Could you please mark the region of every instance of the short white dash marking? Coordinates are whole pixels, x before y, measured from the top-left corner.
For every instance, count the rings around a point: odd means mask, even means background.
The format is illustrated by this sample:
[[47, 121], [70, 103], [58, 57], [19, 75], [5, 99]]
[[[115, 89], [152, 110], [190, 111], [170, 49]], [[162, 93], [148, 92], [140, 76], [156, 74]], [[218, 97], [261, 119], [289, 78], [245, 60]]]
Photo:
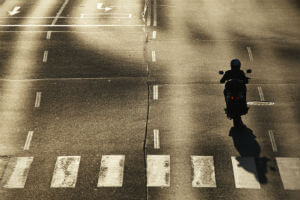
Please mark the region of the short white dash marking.
[[299, 158], [285, 157], [277, 157], [276, 159], [279, 170], [280, 176], [283, 183], [284, 189], [289, 190], [300, 190], [300, 160]]
[[154, 129], [153, 131], [154, 139], [154, 149], [160, 149], [160, 145], [159, 130], [158, 129]]
[[247, 47], [247, 49], [249, 57], [250, 62], [253, 62], [253, 56], [252, 52], [251, 47]]
[[47, 31], [47, 34], [46, 39], [50, 40], [51, 39], [51, 35], [52, 31]]
[[158, 85], [154, 85], [153, 88], [153, 98], [154, 100], [158, 100]]
[[41, 97], [42, 93], [41, 92], [37, 92], [36, 94], [35, 105], [36, 109], [38, 107], [40, 107]]
[[123, 173], [124, 169], [125, 155], [103, 155], [101, 161], [99, 176], [97, 187], [122, 187], [123, 183]]
[[156, 55], [155, 51], [152, 51], [152, 62], [156, 62]]
[[269, 130], [268, 132], [270, 139], [273, 151], [273, 152], [277, 152], [277, 146], [275, 140], [274, 134], [272, 130]]
[[193, 177], [192, 186], [195, 187], [216, 187], [215, 172], [214, 165], [214, 161], [212, 156], [191, 156], [192, 165], [193, 171]]
[[129, 14], [128, 17], [131, 18], [132, 18], [132, 14]]
[[263, 101], [265, 102], [259, 101], [255, 101], [251, 102], [247, 102], [247, 105], [251, 105], [262, 106], [270, 106], [276, 104], [273, 102], [269, 102]]
[[80, 18], [84, 18], [85, 14], [81, 14], [80, 17]]
[[33, 131], [29, 131], [27, 137], [24, 147], [24, 150], [29, 150], [30, 145], [32, 138], [33, 135]]
[[4, 183], [3, 186], [5, 188], [24, 188], [27, 178], [28, 173], [32, 162], [33, 161], [33, 157], [15, 157], [10, 159], [7, 166], [1, 182]]
[[157, 0], [154, 0], [153, 3], [153, 26], [157, 26]]
[[147, 158], [147, 187], [169, 187], [170, 185], [170, 155], [148, 155]]
[[236, 188], [243, 188], [256, 189], [260, 189], [260, 184], [257, 179], [256, 177], [258, 177], [256, 166], [254, 158], [250, 157], [231, 157], [234, 175], [235, 183]]
[[44, 63], [46, 63], [48, 58], [48, 51], [44, 51], [43, 60]]
[[157, 32], [155, 31], [153, 31], [153, 33], [152, 38], [155, 39], [156, 39]]
[[53, 175], [51, 183], [51, 188], [75, 188], [78, 172], [80, 160], [80, 156], [59, 156], [57, 159], [55, 166]]
[[261, 101], [265, 101], [263, 93], [261, 86], [258, 86], [258, 90], [260, 98]]

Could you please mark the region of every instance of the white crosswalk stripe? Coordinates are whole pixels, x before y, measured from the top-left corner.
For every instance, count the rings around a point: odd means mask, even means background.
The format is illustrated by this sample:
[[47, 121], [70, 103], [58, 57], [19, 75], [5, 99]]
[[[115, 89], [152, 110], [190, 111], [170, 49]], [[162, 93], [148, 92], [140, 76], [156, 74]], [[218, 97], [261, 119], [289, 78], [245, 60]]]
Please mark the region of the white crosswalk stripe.
[[125, 156], [123, 155], [105, 155], [103, 156], [102, 156], [100, 169], [98, 183], [97, 187], [122, 187], [123, 183], [123, 174], [124, 168]]
[[212, 156], [191, 156], [192, 165], [193, 171], [193, 175], [192, 186], [195, 187], [216, 187], [215, 173], [214, 166], [214, 161]]
[[[33, 157], [0, 157], [0, 187], [11, 189], [18, 188], [24, 188], [31, 165], [34, 159]], [[125, 155], [102, 155], [97, 186], [98, 187], [123, 187], [124, 177]], [[52, 188], [75, 188], [80, 164], [81, 156], [59, 156], [56, 161], [50, 186]], [[255, 160], [253, 157], [231, 157], [234, 179], [236, 188], [257, 189], [261, 188], [258, 177]], [[191, 155], [191, 169], [192, 173], [191, 182], [192, 187], [198, 188], [205, 187], [217, 187], [216, 180], [214, 158], [213, 156], [209, 156]], [[147, 187], [170, 187], [171, 177], [170, 155], [147, 155], [147, 166], [146, 170], [147, 174]], [[288, 190], [300, 190], [300, 158], [278, 157], [276, 159], [279, 170], [279, 174], [283, 184], [283, 189]]]
[[[24, 188], [27, 178], [28, 173], [32, 162], [33, 161], [33, 157], [14, 157], [9, 159], [7, 165], [6, 163], [5, 171], [2, 169], [3, 176], [1, 181], [1, 185], [5, 188]], [[2, 162], [2, 166], [4, 166], [3, 161]]]
[[51, 188], [59, 188], [61, 187], [66, 188], [71, 187], [69, 188], [74, 188], [76, 184], [80, 160], [80, 156], [61, 156], [57, 158], [57, 159], [53, 175], [51, 184]]
[[150, 187], [169, 187], [170, 185], [170, 155], [148, 155], [147, 158], [147, 186]]
[[298, 158], [297, 158], [277, 157], [276, 159], [279, 170], [280, 176], [283, 183], [284, 189], [289, 190], [300, 190], [300, 159]]
[[256, 189], [260, 189], [260, 184], [257, 179], [258, 176], [257, 173], [255, 161], [253, 157], [231, 157], [233, 169], [234, 176], [236, 189], [237, 188], [241, 188]]

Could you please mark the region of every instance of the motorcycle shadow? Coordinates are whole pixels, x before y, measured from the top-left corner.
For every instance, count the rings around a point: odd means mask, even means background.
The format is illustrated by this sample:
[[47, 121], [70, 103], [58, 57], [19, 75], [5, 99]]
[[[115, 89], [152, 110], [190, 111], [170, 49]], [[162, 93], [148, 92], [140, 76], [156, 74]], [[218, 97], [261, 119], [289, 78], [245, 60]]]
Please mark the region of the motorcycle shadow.
[[[239, 162], [239, 166], [243, 167], [246, 170], [254, 174], [256, 178], [260, 183], [265, 184], [267, 183], [267, 179], [266, 174], [268, 170], [267, 164], [270, 159], [266, 157], [260, 157], [261, 149], [259, 144], [256, 140], [256, 136], [253, 133], [253, 131], [244, 125], [245, 126], [239, 127], [241, 128], [232, 127], [230, 130], [229, 136], [231, 136], [233, 140], [234, 145], [240, 155], [241, 156], [236, 158]], [[242, 159], [246, 157], [251, 157], [255, 159], [255, 166], [248, 162], [244, 159]], [[273, 170], [275, 169], [271, 168], [269, 169]]]

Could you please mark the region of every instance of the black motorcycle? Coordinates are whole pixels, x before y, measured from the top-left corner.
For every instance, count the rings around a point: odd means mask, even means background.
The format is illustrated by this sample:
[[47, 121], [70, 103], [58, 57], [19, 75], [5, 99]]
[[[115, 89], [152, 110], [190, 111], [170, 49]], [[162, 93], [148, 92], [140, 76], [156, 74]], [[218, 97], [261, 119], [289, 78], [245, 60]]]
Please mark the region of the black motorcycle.
[[[241, 80], [235, 79], [231, 79], [227, 81], [226, 81], [225, 85], [224, 94], [226, 105], [225, 112], [227, 116], [229, 119], [233, 119], [233, 123], [234, 127], [239, 127], [243, 126], [243, 122], [242, 121], [241, 116], [247, 114], [249, 109], [247, 106], [246, 94], [247, 92], [246, 83], [245, 83]], [[225, 73], [222, 71], [219, 71], [220, 76], [221, 75]], [[250, 73], [252, 72], [249, 68], [246, 72]]]

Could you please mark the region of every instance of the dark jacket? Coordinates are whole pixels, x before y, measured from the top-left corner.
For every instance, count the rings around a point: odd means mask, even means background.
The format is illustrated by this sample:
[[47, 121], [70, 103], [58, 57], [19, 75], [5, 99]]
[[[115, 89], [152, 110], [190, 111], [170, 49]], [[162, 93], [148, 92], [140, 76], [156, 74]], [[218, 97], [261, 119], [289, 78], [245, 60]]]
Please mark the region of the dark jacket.
[[244, 84], [247, 84], [248, 83], [248, 79], [245, 75], [245, 73], [241, 70], [228, 70], [228, 72], [227, 70], [220, 81], [220, 83], [225, 83], [225, 81], [227, 81], [231, 79], [237, 79], [243, 81]]

